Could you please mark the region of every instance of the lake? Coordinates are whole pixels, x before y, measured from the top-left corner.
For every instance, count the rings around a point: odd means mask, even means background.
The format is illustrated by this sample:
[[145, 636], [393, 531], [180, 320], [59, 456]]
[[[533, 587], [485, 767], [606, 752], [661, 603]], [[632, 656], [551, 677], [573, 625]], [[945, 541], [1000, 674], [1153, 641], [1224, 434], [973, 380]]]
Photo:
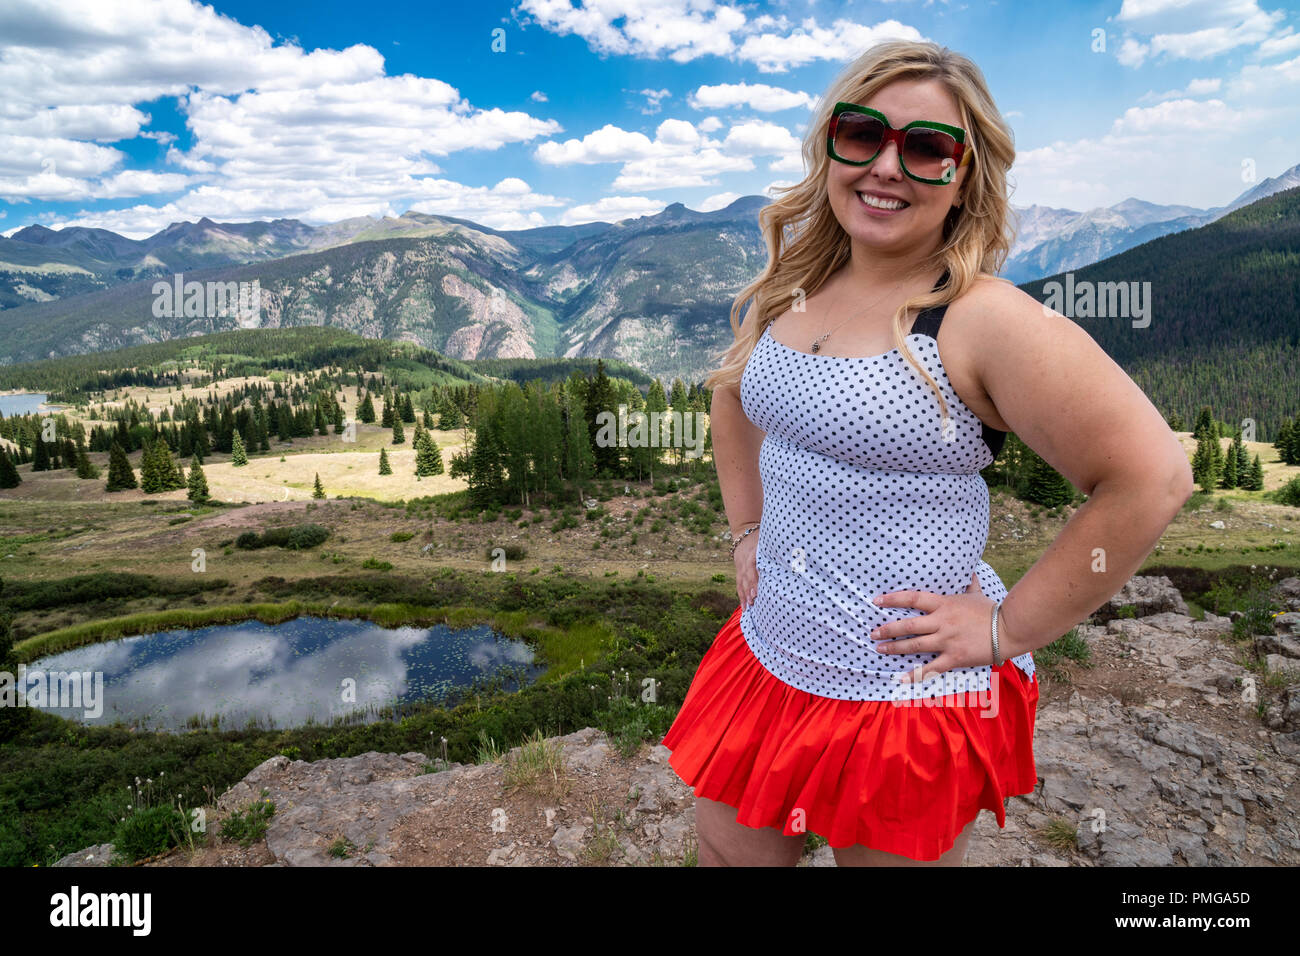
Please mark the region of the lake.
[[90, 673], [103, 676], [82, 678], [87, 694], [98, 684], [102, 688], [96, 705], [87, 697], [84, 707], [41, 707], [50, 712], [93, 726], [118, 720], [150, 730], [184, 730], [191, 715], [220, 716], [220, 729], [241, 729], [254, 720], [264, 727], [288, 728], [349, 715], [358, 723], [378, 721], [377, 708], [429, 698], [439, 699], [452, 687], [467, 687], [477, 679], [500, 677], [507, 691], [534, 680], [544, 669], [534, 663], [533, 649], [486, 626], [452, 629], [444, 626], [384, 628], [371, 622], [303, 616], [274, 626], [255, 621], [188, 630], [179, 629], [97, 643], [40, 658], [25, 666], [29, 702], [37, 671]]
[[32, 413], [38, 411], [48, 396], [48, 393], [24, 393], [12, 395], [0, 395], [0, 413], [7, 417]]

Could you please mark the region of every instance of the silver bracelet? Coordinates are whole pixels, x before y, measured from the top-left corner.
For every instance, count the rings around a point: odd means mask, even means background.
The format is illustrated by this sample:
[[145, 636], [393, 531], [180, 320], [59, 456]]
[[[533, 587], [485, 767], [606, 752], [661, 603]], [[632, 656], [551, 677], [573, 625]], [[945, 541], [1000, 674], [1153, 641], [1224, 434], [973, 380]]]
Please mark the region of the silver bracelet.
[[991, 632], [993, 660], [993, 666], [1002, 666], [1003, 660], [1000, 654], [998, 640], [998, 616], [1000, 608], [1000, 603], [993, 605], [991, 616]]
[[730, 556], [734, 558], [734, 553], [739, 543], [750, 533], [758, 529], [760, 522], [756, 522], [738, 537], [734, 538], [730, 550]]

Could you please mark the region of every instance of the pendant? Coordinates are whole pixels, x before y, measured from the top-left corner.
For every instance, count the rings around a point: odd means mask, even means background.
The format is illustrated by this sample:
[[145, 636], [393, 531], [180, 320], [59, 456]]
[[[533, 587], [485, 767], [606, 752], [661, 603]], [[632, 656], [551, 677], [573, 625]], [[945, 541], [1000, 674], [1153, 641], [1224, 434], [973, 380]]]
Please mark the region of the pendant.
[[820, 341], [815, 341], [811, 346], [811, 350], [814, 354], [820, 350]]

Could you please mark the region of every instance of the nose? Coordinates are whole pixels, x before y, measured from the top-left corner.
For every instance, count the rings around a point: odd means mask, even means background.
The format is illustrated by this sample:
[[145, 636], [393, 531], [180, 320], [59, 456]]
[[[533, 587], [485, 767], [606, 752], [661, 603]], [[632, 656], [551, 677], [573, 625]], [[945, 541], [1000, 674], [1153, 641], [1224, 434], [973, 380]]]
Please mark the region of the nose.
[[897, 145], [892, 141], [885, 144], [881, 151], [870, 165], [870, 169], [873, 174], [886, 179], [902, 179], [902, 170]]

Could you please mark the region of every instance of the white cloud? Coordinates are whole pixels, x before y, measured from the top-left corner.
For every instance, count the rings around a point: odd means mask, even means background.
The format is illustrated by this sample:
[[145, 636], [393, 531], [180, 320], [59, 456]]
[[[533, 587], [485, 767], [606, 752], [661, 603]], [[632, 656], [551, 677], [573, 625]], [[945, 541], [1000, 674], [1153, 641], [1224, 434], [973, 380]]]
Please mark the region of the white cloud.
[[1300, 51], [1300, 33], [1292, 32], [1292, 28], [1288, 27], [1263, 42], [1257, 51], [1260, 56], [1264, 58]]
[[921, 40], [925, 38], [918, 30], [894, 20], [888, 20], [869, 26], [844, 19], [837, 20], [829, 27], [819, 27], [814, 19], [808, 17], [797, 31], [786, 33], [763, 32], [746, 38], [737, 54], [739, 59], [755, 64], [761, 72], [781, 72], [820, 60], [841, 62], [851, 60], [868, 48], [887, 39]]
[[583, 38], [594, 52], [655, 58], [667, 57], [681, 64], [706, 54], [729, 55], [736, 49], [731, 34], [744, 26], [747, 17], [739, 10], [707, 0], [625, 0], [607, 3], [597, 0], [574, 7], [569, 0], [525, 0], [516, 8], [527, 14], [540, 26], [558, 35], [575, 35]]
[[560, 218], [561, 225], [577, 225], [592, 222], [617, 222], [624, 219], [652, 215], [662, 212], [666, 207], [666, 203], [642, 197], [613, 196], [603, 198], [596, 202], [573, 207], [565, 211]]
[[618, 162], [623, 166], [609, 188], [632, 191], [708, 186], [717, 184], [716, 176], [724, 173], [751, 171], [754, 167], [752, 156], [777, 155], [780, 170], [803, 168], [789, 166], [791, 156], [799, 157], [800, 142], [784, 127], [770, 122], [755, 120], [733, 125], [722, 142], [709, 138], [700, 127], [679, 119], [668, 119], [658, 125], [653, 140], [639, 132], [626, 130], [609, 124], [578, 139], [542, 143], [534, 153], [538, 161], [553, 165], [583, 165]]
[[728, 206], [742, 195], [734, 192], [725, 192], [710, 196], [693, 208], [700, 212], [708, 212], [724, 208]]
[[1119, 49], [1116, 54], [1116, 59], [1123, 65], [1136, 68], [1144, 62], [1151, 50], [1148, 46], [1130, 36], [1126, 36], [1123, 40]]
[[1286, 15], [1282, 10], [1267, 12], [1260, 8], [1256, 0], [1124, 0], [1116, 19], [1133, 32], [1148, 38], [1147, 42], [1127, 38], [1116, 56], [1123, 65], [1137, 67], [1148, 57], [1165, 56], [1172, 59], [1207, 59], [1244, 46], [1256, 46], [1267, 42]]
[[789, 90], [764, 84], [750, 84], [742, 82], [734, 84], [705, 85], [700, 87], [688, 96], [687, 102], [693, 108], [699, 110], [718, 110], [741, 106], [762, 112], [772, 112], [796, 108], [812, 109], [816, 105], [817, 97], [806, 92]]
[[654, 89], [641, 89], [638, 94], [646, 98], [646, 104], [641, 111], [644, 114], [649, 115], [660, 111], [662, 101], [672, 95], [668, 89], [652, 90]]
[[[191, 0], [137, 0], [131, 4], [105, 4], [98, 0], [65, 0], [57, 5], [31, 0], [9, 0], [0, 7], [0, 88], [6, 92], [0, 111], [0, 197], [10, 202], [129, 198], [190, 189], [186, 195], [162, 206], [78, 214], [80, 219], [117, 221], [134, 231], [206, 215], [228, 219], [288, 216], [320, 221], [342, 210], [390, 211], [410, 201], [434, 203], [449, 214], [498, 223], [536, 224], [535, 206], [561, 204], [526, 190], [504, 204], [498, 187], [475, 189], [432, 177], [440, 171], [433, 159], [468, 149], [492, 150], [563, 131], [560, 124], [519, 111], [476, 109], [449, 84], [435, 78], [385, 75], [383, 56], [367, 45], [309, 52], [292, 43], [276, 44], [263, 28], [243, 25]], [[180, 150], [173, 133], [145, 129], [152, 119], [139, 105], [173, 97], [189, 128], [188, 148]], [[167, 146], [163, 169], [128, 169], [126, 152], [106, 145], [141, 138]]]
[[742, 9], [708, 0], [581, 0], [577, 7], [568, 0], [523, 0], [516, 9], [547, 30], [561, 36], [574, 35], [586, 41], [593, 52], [655, 59], [666, 58], [682, 64], [706, 55], [725, 57], [755, 64], [761, 72], [782, 72], [817, 60], [848, 61], [871, 45], [889, 38], [924, 39], [916, 29], [891, 19], [869, 26], [841, 18], [828, 27], [820, 27], [814, 18], [807, 18], [795, 29], [786, 16], [759, 15], [750, 21]]

